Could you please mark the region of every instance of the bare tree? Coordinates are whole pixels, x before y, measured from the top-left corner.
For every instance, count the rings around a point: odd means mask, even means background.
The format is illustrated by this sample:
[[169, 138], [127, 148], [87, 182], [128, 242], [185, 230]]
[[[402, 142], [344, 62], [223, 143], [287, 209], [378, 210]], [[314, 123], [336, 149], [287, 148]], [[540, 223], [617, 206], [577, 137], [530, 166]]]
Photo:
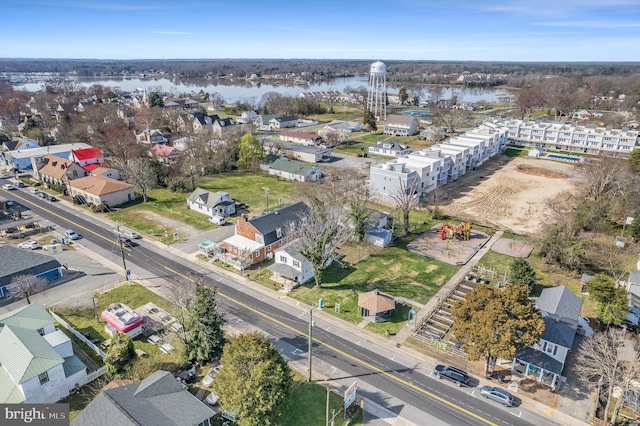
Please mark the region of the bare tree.
[[185, 326], [189, 311], [196, 297], [196, 280], [193, 280], [181, 277], [170, 281], [164, 286], [165, 294], [170, 301], [178, 308], [176, 313], [182, 326], [182, 339], [187, 346], [188, 344], [188, 335]]
[[400, 212], [402, 216], [401, 231], [401, 235], [404, 236], [408, 234], [410, 221], [410, 211], [417, 203], [419, 199], [419, 194], [417, 194], [420, 184], [420, 179], [416, 177], [410, 182], [406, 182], [398, 177], [399, 183], [397, 190], [389, 195], [393, 202], [396, 210]]
[[12, 278], [10, 286], [10, 294], [16, 299], [26, 298], [28, 304], [31, 304], [30, 297], [46, 289], [48, 285], [47, 281], [33, 275], [28, 275], [18, 275]]
[[149, 190], [157, 184], [157, 175], [149, 160], [141, 158], [136, 158], [124, 162], [116, 163], [116, 166], [124, 176], [127, 182], [133, 185], [143, 196], [143, 203], [148, 201], [147, 195]]
[[622, 173], [628, 166], [628, 161], [609, 157], [602, 157], [595, 159], [590, 159], [584, 162], [579, 165], [580, 176], [580, 180], [588, 198], [594, 200], [598, 200], [600, 196], [611, 190], [614, 186], [616, 181], [621, 177]]
[[615, 426], [617, 417], [624, 400], [625, 395], [633, 383], [637, 381], [640, 377], [640, 371], [637, 367], [640, 361], [639, 342], [638, 335], [626, 333], [624, 341], [623, 352], [621, 355], [621, 366], [618, 383], [621, 389], [621, 394], [616, 403], [611, 418], [611, 424]]
[[585, 383], [590, 386], [594, 384], [593, 379], [600, 379], [601, 388], [604, 390], [604, 395], [598, 396], [606, 398], [606, 402], [603, 421], [607, 421], [614, 387], [618, 384], [621, 371], [624, 370], [625, 360], [623, 362], [625, 342], [625, 331], [612, 328], [605, 332], [600, 332], [595, 334], [590, 338], [583, 341], [578, 350], [577, 356], [576, 371]]
[[295, 239], [294, 246], [303, 257], [311, 262], [314, 275], [315, 284], [318, 289], [321, 285], [324, 270], [335, 257], [338, 248], [350, 238], [352, 233], [351, 229], [346, 224], [346, 211], [342, 207], [333, 205], [328, 207], [317, 205], [315, 209], [309, 209], [306, 213], [302, 214], [296, 222], [288, 224], [288, 233], [291, 238]]

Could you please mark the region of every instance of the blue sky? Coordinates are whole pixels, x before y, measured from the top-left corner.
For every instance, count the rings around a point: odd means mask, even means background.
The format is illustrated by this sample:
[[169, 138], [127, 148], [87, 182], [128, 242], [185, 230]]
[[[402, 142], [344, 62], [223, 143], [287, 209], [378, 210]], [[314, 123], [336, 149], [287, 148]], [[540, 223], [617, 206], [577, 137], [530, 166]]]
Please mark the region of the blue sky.
[[279, 58], [397, 60], [557, 61], [637, 61], [640, 43], [640, 0], [342, 0], [214, 1], [194, 0], [0, 0], [0, 14], [3, 18], [0, 40], [0, 57], [37, 58], [153, 59], [160, 58]]

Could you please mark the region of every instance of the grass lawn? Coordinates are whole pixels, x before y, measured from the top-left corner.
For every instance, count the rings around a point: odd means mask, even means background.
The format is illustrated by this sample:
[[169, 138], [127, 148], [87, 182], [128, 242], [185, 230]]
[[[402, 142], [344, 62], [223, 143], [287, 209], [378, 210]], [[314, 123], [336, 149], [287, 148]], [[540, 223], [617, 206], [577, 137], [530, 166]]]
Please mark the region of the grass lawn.
[[389, 321], [378, 323], [377, 324], [371, 323], [367, 324], [366, 329], [373, 332], [384, 335], [390, 338], [397, 334], [407, 323], [408, 315], [412, 307], [406, 304], [400, 303], [396, 303], [395, 308]]
[[352, 140], [358, 142], [362, 142], [375, 143], [382, 140], [391, 139], [392, 137], [383, 134], [382, 129], [374, 132], [370, 133], [366, 131], [356, 132], [352, 133]]
[[509, 147], [504, 151], [503, 155], [513, 158], [520, 157], [526, 157], [528, 154], [529, 150], [527, 149], [521, 149]]
[[[361, 319], [357, 301], [360, 293], [377, 289], [395, 296], [404, 297], [424, 305], [460, 267], [430, 259], [426, 262], [422, 256], [410, 252], [400, 247], [390, 247], [364, 259], [356, 264], [344, 268], [335, 262], [325, 272], [321, 288], [317, 289], [312, 281], [292, 291], [291, 297], [309, 304], [316, 304], [321, 297], [326, 310], [343, 319], [353, 323], [359, 323]], [[336, 304], [340, 305], [339, 313]]]
[[[154, 213], [170, 219], [182, 222], [201, 230], [212, 229], [214, 225], [209, 224], [207, 216], [189, 209], [185, 200], [190, 194], [170, 191], [166, 188], [155, 188], [149, 191], [147, 204], [138, 200], [107, 215], [113, 220], [122, 222], [141, 233], [149, 234], [152, 229], [154, 235], [161, 236], [166, 232], [171, 236], [175, 230], [157, 221], [146, 212]], [[289, 204], [298, 200], [294, 198], [294, 190], [296, 183], [288, 181], [260, 172], [256, 174], [244, 172], [231, 172], [202, 178], [199, 183], [200, 187], [214, 192], [221, 191], [228, 192], [233, 199], [244, 202], [252, 214], [260, 213], [266, 209], [265, 185], [270, 189], [269, 199], [271, 208], [275, 207], [281, 198], [283, 204]]]
[[[318, 384], [306, 382], [303, 376], [296, 374], [294, 377], [294, 382], [291, 399], [281, 421], [278, 423], [282, 426], [297, 426], [301, 425], [310, 426], [325, 426], [326, 404], [327, 393], [326, 388]], [[339, 413], [335, 418], [335, 425], [346, 425], [348, 422], [343, 419], [343, 414], [342, 410], [343, 398], [335, 393], [329, 392], [329, 417], [332, 409]], [[360, 426], [362, 417], [361, 410], [358, 408], [359, 414], [355, 421], [348, 424]]]
[[361, 154], [368, 151], [368, 146], [358, 142], [350, 142], [347, 144], [342, 144], [334, 148], [333, 147], [333, 151], [340, 154], [350, 154], [354, 155]]

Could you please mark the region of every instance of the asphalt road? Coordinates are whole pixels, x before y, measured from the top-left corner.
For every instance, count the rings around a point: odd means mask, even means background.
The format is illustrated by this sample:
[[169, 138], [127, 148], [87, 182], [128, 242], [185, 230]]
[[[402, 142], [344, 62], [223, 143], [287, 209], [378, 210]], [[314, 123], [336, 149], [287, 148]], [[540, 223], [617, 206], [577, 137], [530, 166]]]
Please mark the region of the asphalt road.
[[[451, 425], [537, 425], [554, 424], [547, 419], [532, 412], [515, 408], [507, 409], [478, 397], [479, 389], [475, 387], [461, 390], [449, 383], [437, 380], [424, 371], [420, 371], [407, 362], [400, 363], [390, 359], [390, 354], [385, 350], [361, 344], [355, 336], [350, 336], [344, 331], [330, 331], [324, 327], [317, 327], [314, 331], [313, 359], [331, 364], [350, 378], [365, 382], [374, 388]], [[294, 347], [294, 351], [306, 359], [307, 345], [308, 319], [306, 315], [300, 315], [300, 308], [294, 312], [282, 303], [259, 294], [226, 277], [220, 276], [184, 259], [180, 259], [144, 240], [138, 240], [137, 245], [126, 251], [125, 259], [133, 274], [139, 276], [150, 275], [167, 280], [183, 277], [202, 276], [206, 284], [219, 287], [219, 300], [221, 307], [233, 315]], [[84, 215], [56, 203], [50, 203], [23, 190], [12, 191], [12, 198], [38, 215], [60, 226], [62, 230], [70, 227], [83, 237], [79, 242], [91, 249], [91, 244], [112, 254], [117, 247], [112, 232], [100, 223], [87, 220]], [[371, 392], [365, 396], [383, 406], [387, 405], [380, 395]], [[396, 405], [388, 408], [399, 415], [404, 407]], [[423, 417], [409, 420], [423, 425]]]

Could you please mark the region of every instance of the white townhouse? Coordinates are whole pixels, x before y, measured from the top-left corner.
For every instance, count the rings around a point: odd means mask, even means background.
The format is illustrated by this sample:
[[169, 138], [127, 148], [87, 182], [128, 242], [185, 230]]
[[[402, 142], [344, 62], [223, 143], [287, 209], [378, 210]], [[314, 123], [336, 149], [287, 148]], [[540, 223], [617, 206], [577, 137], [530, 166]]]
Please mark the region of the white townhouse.
[[371, 146], [367, 149], [369, 153], [378, 155], [392, 157], [396, 157], [410, 153], [410, 149], [407, 145], [394, 140], [384, 140], [382, 141], [378, 141], [375, 146]]
[[489, 158], [488, 153], [489, 152], [486, 146], [486, 142], [483, 140], [463, 137], [462, 135], [450, 139], [445, 143], [449, 145], [469, 148], [469, 154], [467, 158], [467, 166], [470, 170], [481, 165]]
[[[369, 185], [373, 195], [379, 200], [386, 203], [393, 203], [393, 197], [402, 194], [403, 192], [408, 193], [416, 180], [420, 181], [420, 177], [416, 171], [408, 168], [407, 165], [395, 159], [384, 163], [372, 165], [370, 169], [369, 181]], [[420, 198], [417, 196], [415, 202]]]
[[610, 126], [600, 127], [594, 124], [580, 125], [576, 123], [548, 122], [540, 120], [524, 120], [509, 118], [497, 118], [485, 121], [484, 125], [492, 124], [505, 127], [509, 130], [507, 136], [511, 143], [522, 146], [540, 146], [544, 149], [559, 150], [597, 155], [618, 156], [627, 157], [640, 140], [640, 131], [626, 128], [615, 129]]
[[469, 150], [467, 147], [458, 146], [447, 144], [436, 144], [422, 151], [435, 151], [439, 152], [439, 156], [449, 156], [451, 160], [450, 169], [448, 170], [449, 174], [448, 181], [454, 181], [465, 174], [467, 169], [466, 168]]

